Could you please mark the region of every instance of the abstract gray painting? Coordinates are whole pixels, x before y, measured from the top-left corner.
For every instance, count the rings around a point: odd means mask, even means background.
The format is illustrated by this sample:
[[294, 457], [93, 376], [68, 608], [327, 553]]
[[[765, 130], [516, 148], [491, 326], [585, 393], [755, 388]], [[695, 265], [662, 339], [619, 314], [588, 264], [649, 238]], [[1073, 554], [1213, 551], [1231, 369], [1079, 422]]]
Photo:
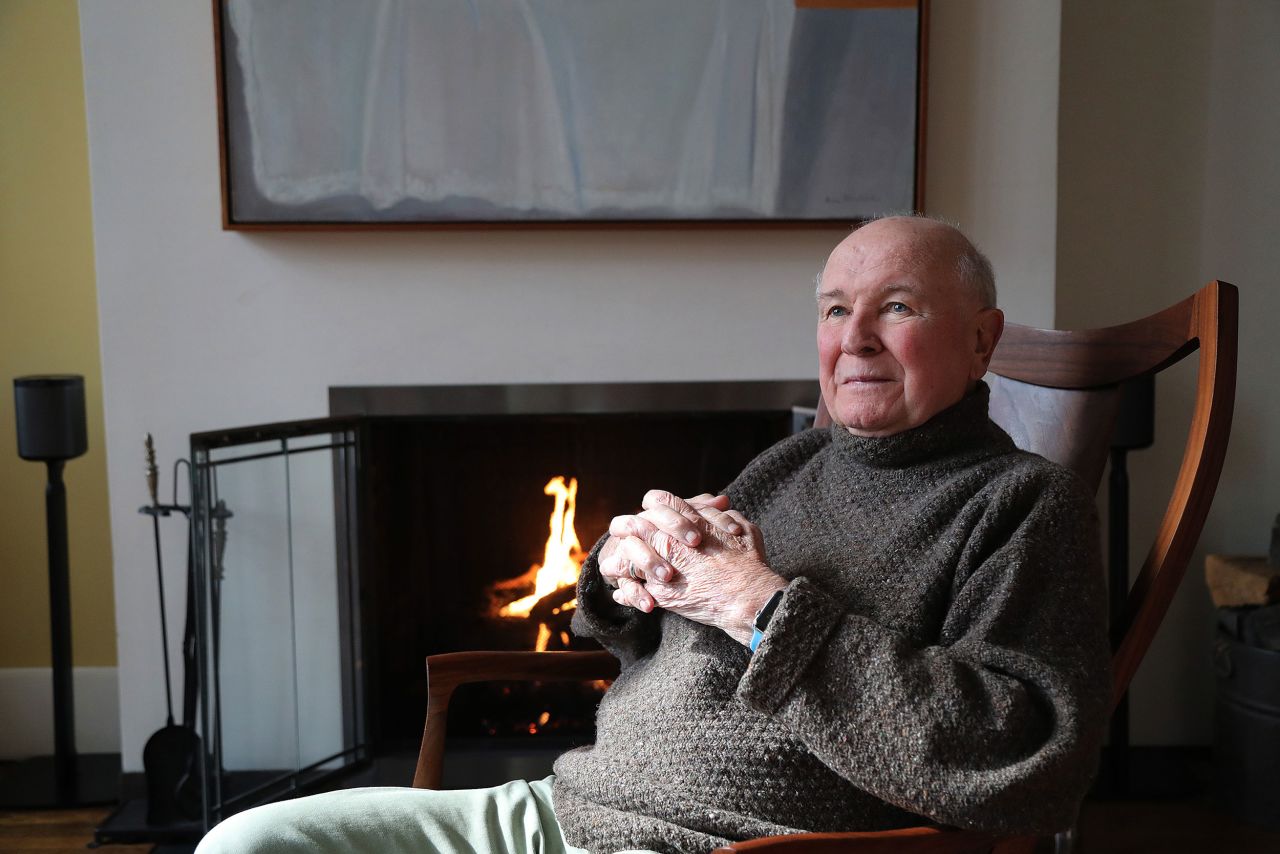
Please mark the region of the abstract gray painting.
[[797, 8], [796, 0], [225, 0], [220, 5], [228, 223], [849, 220], [912, 207], [915, 199], [919, 11], [893, 2], [882, 8]]

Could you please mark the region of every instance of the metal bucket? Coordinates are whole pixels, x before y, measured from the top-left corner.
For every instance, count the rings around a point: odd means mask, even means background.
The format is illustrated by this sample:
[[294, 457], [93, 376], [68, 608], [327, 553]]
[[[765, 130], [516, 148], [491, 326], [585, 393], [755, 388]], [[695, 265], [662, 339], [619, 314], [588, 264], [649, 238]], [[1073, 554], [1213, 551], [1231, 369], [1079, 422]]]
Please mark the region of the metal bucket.
[[1280, 652], [1256, 648], [1241, 643], [1220, 632], [1215, 642], [1214, 656], [1217, 679], [1214, 754], [1215, 794], [1223, 809], [1243, 821], [1266, 828], [1280, 830]]

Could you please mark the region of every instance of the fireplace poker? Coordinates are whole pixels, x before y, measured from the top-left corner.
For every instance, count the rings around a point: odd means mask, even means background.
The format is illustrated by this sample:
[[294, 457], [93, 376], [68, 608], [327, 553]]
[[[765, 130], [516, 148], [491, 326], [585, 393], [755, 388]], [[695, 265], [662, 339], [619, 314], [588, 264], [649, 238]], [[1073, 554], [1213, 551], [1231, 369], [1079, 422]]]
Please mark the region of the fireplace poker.
[[[227, 539], [227, 520], [235, 515], [220, 496], [210, 514], [213, 521], [212, 543], [214, 552], [211, 577], [211, 603], [212, 645], [215, 687], [215, 697], [220, 696], [220, 613], [221, 585], [225, 576], [224, 558]], [[219, 708], [214, 714], [221, 713]]]
[[162, 560], [161, 537], [159, 522], [160, 516], [169, 516], [169, 510], [161, 507], [158, 501], [158, 472], [152, 435], [148, 433], [145, 438], [146, 468], [146, 480], [151, 502], [150, 507], [144, 507], [139, 511], [152, 516], [158, 583], [162, 645], [165, 679], [165, 695], [167, 710], [167, 726], [172, 727], [174, 723], [172, 708], [170, 666], [167, 642], [167, 629]]

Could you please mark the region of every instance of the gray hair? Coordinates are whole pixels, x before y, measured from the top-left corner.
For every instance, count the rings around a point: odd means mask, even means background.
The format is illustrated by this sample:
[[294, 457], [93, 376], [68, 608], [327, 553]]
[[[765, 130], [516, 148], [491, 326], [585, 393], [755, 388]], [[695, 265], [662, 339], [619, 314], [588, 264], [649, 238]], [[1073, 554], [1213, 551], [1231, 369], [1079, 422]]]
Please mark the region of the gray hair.
[[966, 236], [964, 240], [966, 247], [956, 256], [955, 269], [958, 277], [978, 298], [982, 308], [997, 308], [997, 294], [994, 270], [988, 257], [975, 246]]
[[[990, 261], [960, 229], [958, 225], [947, 220], [915, 212], [878, 215], [859, 223], [851, 230], [856, 231], [869, 224], [884, 219], [902, 217], [922, 220], [947, 227], [959, 238], [960, 246], [956, 255], [954, 269], [958, 279], [976, 296], [983, 308], [997, 308], [997, 294], [994, 271]], [[822, 270], [815, 275], [815, 297], [822, 291]]]

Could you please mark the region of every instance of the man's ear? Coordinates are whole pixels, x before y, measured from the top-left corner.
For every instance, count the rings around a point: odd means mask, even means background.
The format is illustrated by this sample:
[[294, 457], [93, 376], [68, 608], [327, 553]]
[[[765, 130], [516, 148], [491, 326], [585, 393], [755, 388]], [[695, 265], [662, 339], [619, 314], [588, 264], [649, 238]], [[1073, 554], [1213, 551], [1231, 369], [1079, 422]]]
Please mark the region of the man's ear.
[[980, 310], [975, 321], [976, 328], [975, 345], [970, 380], [980, 380], [987, 372], [990, 361], [1004, 329], [1004, 313], [995, 307]]

